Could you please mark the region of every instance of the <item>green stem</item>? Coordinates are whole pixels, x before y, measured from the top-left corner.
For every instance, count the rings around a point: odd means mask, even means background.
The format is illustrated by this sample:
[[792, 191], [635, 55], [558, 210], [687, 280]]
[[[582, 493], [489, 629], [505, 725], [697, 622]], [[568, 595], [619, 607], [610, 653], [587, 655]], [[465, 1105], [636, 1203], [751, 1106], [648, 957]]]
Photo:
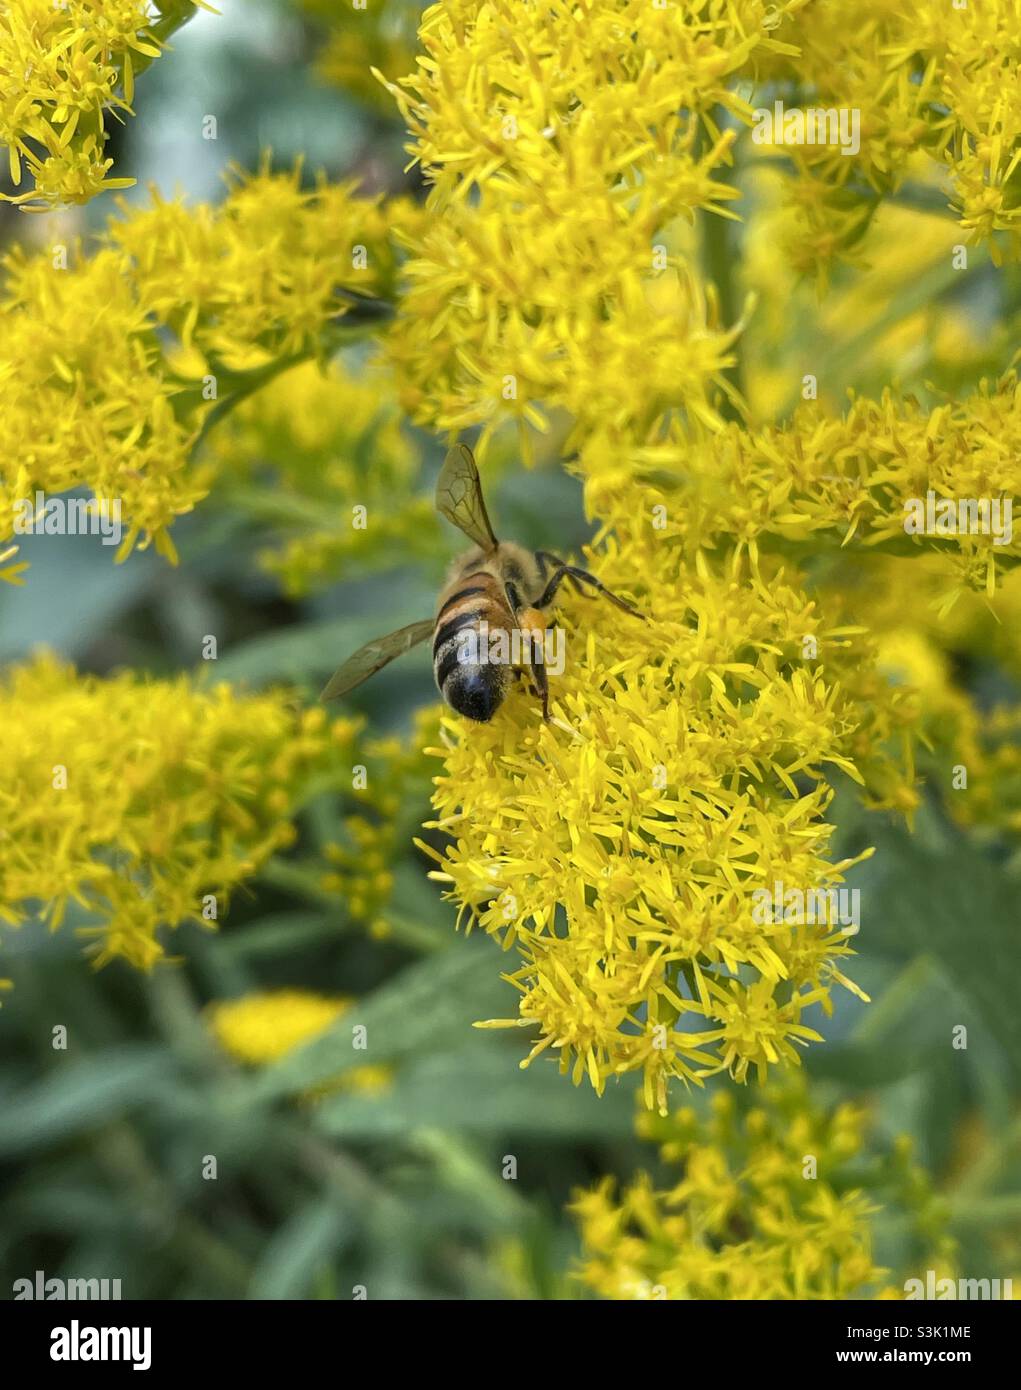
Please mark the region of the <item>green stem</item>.
[[[192, 457], [197, 455], [211, 430], [228, 417], [238, 405], [286, 371], [305, 362], [331, 355], [343, 347], [376, 331], [386, 319], [377, 312], [366, 318], [353, 311], [338, 325], [330, 325], [319, 341], [295, 353], [273, 359], [257, 368], [241, 372], [230, 372], [226, 379], [231, 392], [217, 403], [205, 417], [192, 449]], [[185, 414], [202, 400], [202, 387], [193, 387], [175, 397], [175, 410], [178, 415]]]
[[167, 1195], [161, 1173], [150, 1163], [139, 1137], [126, 1122], [117, 1122], [99, 1132], [93, 1142], [98, 1161], [116, 1180], [120, 1190], [126, 1188], [137, 1196], [142, 1206], [156, 1213], [165, 1223], [168, 1233], [167, 1248], [176, 1252], [186, 1266], [203, 1269], [217, 1277], [222, 1285], [238, 1293], [246, 1290], [250, 1275], [249, 1263], [187, 1212], [180, 1210]]
[[[198, 11], [198, 6], [188, 0], [164, 0], [160, 7], [161, 18], [149, 27], [149, 33], [164, 45], [174, 32], [189, 22]], [[142, 54], [132, 53], [132, 69], [136, 76], [147, 69], [155, 59]]]
[[[702, 259], [705, 278], [715, 286], [718, 301], [721, 326], [725, 329], [733, 327], [741, 316], [735, 272], [737, 256], [737, 224], [729, 218], [704, 211], [700, 214]], [[736, 343], [734, 350], [735, 364], [723, 370], [722, 375], [727, 381], [735, 394], [743, 400], [741, 359]], [[718, 411], [725, 420], [741, 421], [743, 415], [729, 394], [725, 392]], [[722, 130], [728, 115], [722, 108], [716, 108], [713, 113], [714, 123]]]
[[202, 1022], [190, 990], [181, 975], [170, 969], [156, 971], [146, 982], [152, 1016], [171, 1049], [208, 1075], [215, 1074], [225, 1077], [232, 1075], [232, 1069]]
[[279, 859], [271, 859], [258, 870], [257, 878], [269, 885], [322, 907], [337, 911], [341, 905], [336, 895], [321, 887], [314, 872]]
[[488, 1162], [483, 1162], [473, 1148], [460, 1137], [447, 1131], [427, 1127], [415, 1131], [411, 1139], [415, 1150], [430, 1160], [439, 1176], [450, 1189], [466, 1197], [495, 1222], [504, 1227], [519, 1227], [527, 1215], [527, 1203], [513, 1191], [513, 1184], [498, 1177]]
[[[217, 403], [205, 416], [200, 431], [192, 448], [193, 456], [197, 455], [209, 433], [239, 405], [255, 392], [292, 367], [310, 359], [315, 353], [311, 350], [275, 359], [249, 372], [232, 374], [231, 380], [238, 383], [233, 391]], [[183, 398], [177, 398], [187, 407], [189, 396], [202, 395], [197, 390], [183, 394]]]
[[[258, 878], [268, 884], [330, 911], [338, 915], [338, 929], [351, 930], [352, 924], [345, 911], [343, 901], [335, 894], [324, 889], [316, 882], [314, 872], [278, 859], [271, 859], [259, 870]], [[390, 927], [391, 939], [415, 951], [430, 953], [450, 947], [455, 939], [452, 934], [439, 933], [385, 907], [379, 912]]]
[[[819, 379], [828, 381], [836, 394], [842, 394], [848, 378], [869, 350], [891, 329], [914, 314], [937, 305], [969, 276], [986, 264], [984, 256], [964, 271], [954, 269], [950, 262], [933, 266], [892, 299], [886, 309], [863, 329], [831, 351], [820, 348], [818, 371]], [[797, 393], [786, 399], [777, 417], [783, 419], [790, 415], [801, 400], [799, 387]]]
[[[735, 252], [734, 224], [729, 220], [707, 212], [702, 214], [702, 249], [706, 278], [716, 286], [721, 324], [724, 328], [731, 328], [740, 317], [733, 271]], [[742, 376], [739, 353], [735, 350], [736, 362], [722, 373], [738, 394], [742, 394]], [[741, 416], [730, 397], [725, 397], [720, 412], [727, 419], [739, 420]]]
[[430, 927], [423, 926], [389, 908], [383, 908], [382, 915], [390, 930], [392, 938], [409, 947], [424, 953], [432, 953], [450, 948], [456, 939], [453, 932], [438, 932]]

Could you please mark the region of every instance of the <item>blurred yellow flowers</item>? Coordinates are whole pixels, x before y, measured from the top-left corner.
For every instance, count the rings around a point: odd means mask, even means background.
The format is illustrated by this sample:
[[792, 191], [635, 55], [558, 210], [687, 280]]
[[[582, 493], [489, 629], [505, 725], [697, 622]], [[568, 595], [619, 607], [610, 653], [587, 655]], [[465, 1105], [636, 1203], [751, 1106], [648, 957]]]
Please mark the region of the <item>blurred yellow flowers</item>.
[[[674, 404], [711, 423], [719, 419], [710, 398], [731, 358], [735, 326], [722, 324], [695, 277], [682, 273], [676, 303], [664, 314], [650, 305], [646, 284], [666, 266], [667, 250], [656, 239], [668, 222], [705, 208], [723, 216], [737, 192], [717, 176], [731, 160], [732, 132], [721, 134], [716, 124], [722, 110], [751, 118], [731, 85], [740, 68], [763, 54], [789, 51], [774, 36], [762, 0], [661, 7], [639, 0], [577, 6], [569, 0], [527, 5], [508, 0], [447, 0], [426, 11], [419, 34], [426, 51], [414, 73], [391, 87], [414, 137], [409, 148], [432, 185], [428, 219], [409, 231], [408, 285], [387, 347], [405, 382], [403, 402], [414, 419], [441, 430], [484, 425], [480, 449], [501, 420], [516, 420], [527, 450], [526, 423], [544, 430], [553, 410], [568, 410], [579, 434], [599, 424], [618, 424], [640, 432], [654, 413]], [[774, 20], [805, 1], [787, 0], [767, 8]]]
[[309, 991], [296, 989], [281, 989], [247, 995], [242, 998], [220, 1001], [210, 1006], [208, 1012], [209, 1026], [219, 1043], [236, 1059], [249, 1065], [268, 1065], [324, 1031], [351, 1005], [349, 999], [327, 997]]
[[[208, 1027], [222, 1048], [237, 1061], [250, 1066], [267, 1066], [319, 1035], [350, 1009], [354, 1001], [348, 997], [326, 996], [302, 989], [279, 989], [250, 994], [238, 999], [220, 1001], [211, 1005], [207, 1011]], [[336, 1081], [315, 1089], [315, 1097], [342, 1088], [372, 1094], [388, 1088], [393, 1069], [382, 1065], [367, 1065], [351, 1069]]]
[[937, 553], [911, 559], [876, 555], [866, 564], [836, 566], [824, 586], [824, 601], [864, 613], [878, 644], [878, 664], [885, 677], [911, 689], [918, 714], [916, 733], [924, 750], [919, 759], [921, 777], [932, 785], [948, 814], [961, 825], [989, 834], [998, 831], [1015, 837], [1021, 830], [1021, 708], [1005, 698], [1009, 685], [994, 705], [978, 701], [958, 672], [969, 663], [992, 660], [1016, 680], [1021, 671], [1021, 571], [1012, 571], [993, 599], [970, 591], [948, 613], [945, 600], [946, 586], [953, 578], [953, 557]]
[[381, 367], [361, 373], [343, 360], [323, 367], [310, 361], [289, 369], [238, 407], [209, 437], [208, 456], [216, 470], [219, 503], [273, 528], [274, 540], [259, 555], [261, 565], [279, 577], [287, 594], [297, 595], [396, 561], [431, 556], [435, 548], [433, 499], [420, 484], [421, 456], [401, 427], [391, 374]]
[[[430, 184], [429, 217], [408, 231], [408, 284], [387, 349], [402, 374], [404, 407], [422, 424], [450, 432], [481, 424], [480, 451], [500, 422], [515, 421], [527, 456], [528, 425], [544, 430], [557, 410], [569, 412], [576, 444], [598, 427], [641, 439], [662, 412], [673, 408], [695, 423], [717, 429], [741, 319], [723, 322], [716, 285], [702, 285], [688, 255], [672, 251], [671, 223], [703, 213], [734, 219], [736, 143], [742, 139], [751, 158], [752, 102], [802, 104], [856, 114], [861, 124], [860, 148], [853, 154], [831, 145], [783, 144], [757, 158], [789, 162], [782, 258], [797, 272], [825, 276], [834, 262], [855, 255], [882, 199], [897, 194], [918, 158], [929, 157], [925, 172], [946, 170], [963, 240], [989, 243], [994, 260], [1016, 256], [1021, 244], [1021, 81], [1018, 0], [957, 9], [938, 0], [904, 11], [878, 0], [858, 6], [851, 22], [839, 0], [711, 0], [659, 6], [644, 0], [598, 0], [580, 7], [571, 0], [443, 0], [426, 11], [419, 34], [425, 50], [412, 73], [388, 84], [413, 136], [408, 148]], [[667, 272], [677, 282], [672, 297], [659, 296], [655, 281]]]
[[947, 174], [947, 199], [970, 243], [988, 242], [994, 260], [1016, 259], [1021, 248], [1021, 11], [1018, 0], [955, 4], [929, 0], [910, 7], [869, 0], [850, 9], [839, 0], [815, 0], [784, 19], [776, 32], [796, 49], [796, 57], [777, 63], [772, 75], [792, 91], [811, 94], [805, 105], [859, 111], [862, 147], [852, 158], [825, 146], [795, 145], [782, 147], [797, 171], [789, 186], [790, 203], [798, 213], [798, 227], [786, 246], [797, 268], [825, 272], [833, 261], [853, 251], [871, 219], [870, 200], [896, 192], [905, 181], [914, 153], [926, 153]]
[[416, 808], [427, 803], [432, 762], [422, 749], [437, 736], [439, 709], [428, 707], [418, 712], [410, 738], [385, 737], [366, 740], [360, 752], [365, 776], [353, 790], [356, 811], [344, 818], [344, 843], [327, 843], [324, 851], [331, 869], [320, 878], [322, 890], [336, 896], [352, 919], [364, 923], [375, 938], [386, 939], [392, 933], [392, 919], [388, 909], [394, 885], [392, 867], [406, 841], [409, 815], [417, 817]]
[[390, 107], [390, 99], [373, 76], [373, 67], [389, 72], [404, 71], [414, 60], [417, 44], [417, 30], [422, 11], [421, 0], [360, 0], [360, 4], [338, 5], [335, 0], [298, 0], [302, 9], [324, 26], [326, 39], [316, 65], [322, 77], [335, 84], [347, 94], [383, 112]]
[[36, 908], [50, 928], [58, 929], [72, 903], [100, 922], [80, 929], [98, 965], [118, 956], [146, 970], [165, 955], [160, 932], [188, 920], [215, 925], [227, 913], [232, 891], [295, 836], [292, 819], [314, 777], [331, 774], [354, 735], [354, 724], [341, 720], [331, 728], [320, 709], [299, 715], [278, 695], [239, 696], [224, 684], [201, 692], [186, 678], [157, 682], [128, 672], [105, 680], [77, 675], [70, 666], [44, 656], [7, 674], [0, 688], [0, 920], [14, 927]]
[[150, 543], [174, 560], [169, 526], [209, 491], [215, 470], [195, 452], [204, 420], [304, 358], [325, 357], [344, 340], [355, 297], [387, 292], [395, 261], [388, 244], [388, 221], [378, 200], [357, 198], [351, 185], [302, 188], [299, 168], [237, 179], [222, 206], [189, 208], [153, 193], [151, 206], [128, 210], [110, 224], [99, 251], [90, 256], [62, 245], [32, 256], [17, 249], [6, 258], [0, 292], [0, 379], [4, 384], [4, 409], [0, 416], [0, 451], [11, 463], [0, 487], [0, 542], [13, 534], [13, 508], [17, 500], [87, 486], [97, 498], [119, 498], [125, 531], [117, 558]]
[[848, 1103], [829, 1112], [809, 1098], [804, 1082], [789, 1079], [760, 1091], [754, 1107], [742, 1115], [729, 1092], [717, 1092], [704, 1119], [685, 1108], [666, 1118], [640, 1116], [639, 1132], [658, 1143], [663, 1161], [684, 1168], [675, 1185], [659, 1191], [644, 1173], [617, 1195], [613, 1178], [576, 1197], [573, 1207], [583, 1243], [582, 1282], [597, 1293], [610, 1299], [667, 1300], [843, 1299], [903, 1296], [903, 1287], [888, 1282], [890, 1271], [877, 1267], [872, 1254], [873, 1219], [883, 1207], [908, 1224], [917, 1248], [930, 1261], [946, 1261], [954, 1248], [942, 1232], [943, 1218], [926, 1173], [911, 1161], [909, 1144], [899, 1140], [886, 1155], [863, 1165], [866, 1114]]
[[[833, 415], [813, 402], [800, 404], [787, 424], [750, 430], [731, 424], [715, 434], [694, 438], [676, 426], [662, 428], [659, 439], [622, 446], [613, 438], [594, 437], [580, 453], [579, 467], [588, 480], [588, 504], [605, 526], [628, 525], [637, 498], [623, 471], [627, 464], [644, 485], [639, 501], [650, 519], [660, 509], [662, 540], [682, 544], [690, 553], [734, 540], [753, 557], [772, 550], [801, 560], [811, 552], [835, 551], [854, 545], [901, 554], [938, 551], [947, 558], [944, 612], [969, 590], [983, 590], [991, 599], [1001, 578], [1021, 560], [1021, 529], [1013, 530], [1013, 497], [1021, 492], [1021, 385], [1014, 370], [963, 399], [927, 410], [888, 389], [880, 400], [854, 399], [842, 415]], [[969, 528], [957, 523], [957, 499], [984, 499], [986, 525]], [[622, 506], [615, 495], [621, 485], [625, 491]]]

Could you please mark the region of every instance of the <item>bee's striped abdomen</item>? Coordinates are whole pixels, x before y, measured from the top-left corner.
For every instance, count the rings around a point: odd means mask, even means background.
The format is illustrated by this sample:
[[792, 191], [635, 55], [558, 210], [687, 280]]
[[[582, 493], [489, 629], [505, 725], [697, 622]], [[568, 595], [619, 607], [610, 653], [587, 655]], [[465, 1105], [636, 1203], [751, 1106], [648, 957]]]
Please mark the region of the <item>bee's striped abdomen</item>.
[[507, 608], [500, 585], [494, 576], [484, 571], [457, 577], [441, 598], [433, 644], [433, 660], [436, 683], [448, 704], [457, 711], [479, 722], [487, 722], [503, 699], [507, 677], [506, 668], [486, 661], [477, 637], [473, 651], [468, 636], [471, 631], [477, 632], [483, 620], [491, 627], [502, 627], [507, 625]]

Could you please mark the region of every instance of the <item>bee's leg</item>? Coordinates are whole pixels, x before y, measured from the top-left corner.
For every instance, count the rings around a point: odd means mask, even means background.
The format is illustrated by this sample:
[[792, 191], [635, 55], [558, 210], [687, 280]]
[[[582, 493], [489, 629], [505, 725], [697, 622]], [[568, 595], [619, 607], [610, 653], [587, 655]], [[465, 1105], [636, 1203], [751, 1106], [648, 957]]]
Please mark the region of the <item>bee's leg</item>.
[[540, 597], [536, 599], [533, 605], [536, 609], [544, 609], [552, 603], [558, 590], [563, 582], [568, 576], [568, 566], [561, 564], [550, 577]]
[[548, 707], [548, 684], [544, 665], [529, 663], [527, 676], [524, 668], [512, 665], [511, 669], [514, 680], [518, 682], [526, 681], [528, 693], [534, 697], [541, 697], [543, 701], [543, 715], [545, 720], [549, 720]]
[[518, 587], [512, 581], [508, 581], [505, 585], [505, 595], [512, 614], [517, 617], [523, 606], [521, 596]]
[[[541, 579], [546, 580], [551, 570], [555, 573], [563, 571], [561, 579], [569, 574], [571, 567], [562, 559], [551, 552], [541, 551], [535, 551], [535, 557], [539, 565]], [[595, 594], [588, 594], [574, 580], [576, 591], [586, 597], [595, 598]], [[536, 607], [543, 606], [537, 602]]]
[[551, 567], [554, 571], [563, 570], [566, 576], [571, 578], [575, 591], [585, 598], [594, 599], [598, 596], [586, 590], [582, 586], [572, 574], [573, 567], [552, 552], [538, 551], [534, 553], [540, 565], [540, 574], [543, 579], [547, 579], [547, 572]]
[[551, 603], [562, 582], [566, 579], [570, 579], [580, 591], [583, 584], [591, 585], [596, 592], [603, 595], [624, 611], [644, 620], [645, 615], [608, 589], [594, 576], [579, 567], [564, 564], [553, 574], [540, 598], [533, 604], [537, 608], [542, 609]]
[[530, 660], [530, 669], [534, 685], [535, 692], [541, 697], [544, 721], [550, 722], [549, 706], [549, 694], [548, 681], [545, 664], [542, 660]]
[[608, 599], [624, 611], [645, 621], [647, 616], [633, 605], [622, 599], [603, 585], [595, 576], [580, 567], [568, 566], [566, 571], [580, 592], [582, 585], [591, 585], [595, 591]]

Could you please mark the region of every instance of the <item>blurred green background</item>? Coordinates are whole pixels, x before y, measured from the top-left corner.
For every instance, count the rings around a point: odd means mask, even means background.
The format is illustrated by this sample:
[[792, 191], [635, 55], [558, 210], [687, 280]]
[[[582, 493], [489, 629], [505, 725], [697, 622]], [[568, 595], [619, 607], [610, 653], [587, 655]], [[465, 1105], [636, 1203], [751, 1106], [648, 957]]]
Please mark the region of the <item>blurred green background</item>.
[[[564, 1206], [572, 1190], [605, 1174], [657, 1168], [654, 1154], [633, 1137], [633, 1085], [615, 1086], [600, 1100], [544, 1062], [522, 1073], [520, 1034], [472, 1031], [470, 1022], [517, 1011], [495, 943], [454, 935], [453, 918], [410, 838], [429, 815], [427, 776], [405, 788], [390, 916], [407, 928], [379, 941], [317, 892], [312, 876], [270, 868], [234, 904], [219, 933], [185, 925], [171, 941], [177, 960], [144, 977], [120, 962], [93, 973], [69, 924], [54, 936], [34, 924], [5, 935], [5, 971], [16, 983], [0, 1014], [0, 1297], [39, 1268], [49, 1276], [120, 1278], [124, 1297], [348, 1297], [361, 1285], [371, 1298], [579, 1297], [567, 1277], [577, 1242]], [[868, 906], [852, 975], [877, 1001], [869, 1008], [846, 995], [806, 1063], [824, 1096], [872, 1100], [880, 1139], [906, 1130], [949, 1197], [965, 1274], [1017, 1275], [1021, 1204], [1017, 1079], [1021, 1061], [1021, 956], [1016, 943], [1018, 869], [1003, 843], [971, 844], [929, 803], [912, 838], [891, 820], [863, 814], [850, 794], [839, 799], [837, 857], [875, 843], [879, 853], [851, 877]], [[218, 634], [217, 677], [256, 686], [289, 683], [309, 702], [342, 656], [361, 641], [430, 612], [439, 574], [458, 541], [440, 522], [420, 558], [394, 551], [365, 572], [306, 598], [290, 598], [257, 561], [275, 525], [216, 493], [174, 529], [182, 563], [174, 570], [149, 551], [117, 567], [96, 538], [26, 539], [27, 587], [0, 590], [0, 661], [12, 663], [43, 643], [100, 675], [125, 665], [159, 675], [194, 669], [202, 633]], [[307, 169], [422, 196], [414, 177], [403, 175], [403, 126], [381, 88], [346, 91], [319, 75], [337, 35], [323, 19], [337, 6], [225, 2], [220, 16], [200, 14], [138, 86], [137, 117], [118, 132], [117, 169], [169, 191], [216, 200], [227, 163], [254, 168], [267, 147], [280, 168], [304, 155]], [[285, 986], [359, 999], [347, 1021], [367, 1023], [394, 1077], [382, 1094], [332, 1091], [311, 1106], [299, 1097], [340, 1070], [336, 1051], [311, 1049], [270, 1075], [233, 1064], [211, 1039], [203, 1014], [209, 1002]], [[528, 544], [575, 551], [587, 538], [579, 485], [557, 467], [526, 473], [508, 462], [491, 491], [491, 510], [507, 533]], [[351, 698], [374, 732], [408, 732], [414, 712], [436, 698], [423, 648]], [[96, 230], [109, 208], [101, 198], [84, 211], [31, 220], [0, 207], [0, 237], [33, 240]], [[343, 809], [322, 798], [303, 817], [296, 863], [335, 837]], [[960, 681], [981, 699], [1018, 693], [1001, 671], [970, 660]], [[910, 1259], [906, 1231], [879, 1218], [877, 1258], [894, 1266]], [[388, 4], [387, 42], [413, 44], [415, 4]], [[426, 494], [439, 464], [441, 442], [418, 437]], [[944, 1044], [949, 1015], [972, 1039], [963, 1058]], [[193, 138], [207, 112], [218, 118], [217, 142]], [[986, 278], [973, 283], [975, 315], [988, 310]], [[68, 1052], [52, 1050], [52, 1028], [68, 1027]], [[217, 1181], [202, 1179], [202, 1157], [217, 1157]], [[517, 1158], [517, 1179], [503, 1178], [506, 1155]]]

